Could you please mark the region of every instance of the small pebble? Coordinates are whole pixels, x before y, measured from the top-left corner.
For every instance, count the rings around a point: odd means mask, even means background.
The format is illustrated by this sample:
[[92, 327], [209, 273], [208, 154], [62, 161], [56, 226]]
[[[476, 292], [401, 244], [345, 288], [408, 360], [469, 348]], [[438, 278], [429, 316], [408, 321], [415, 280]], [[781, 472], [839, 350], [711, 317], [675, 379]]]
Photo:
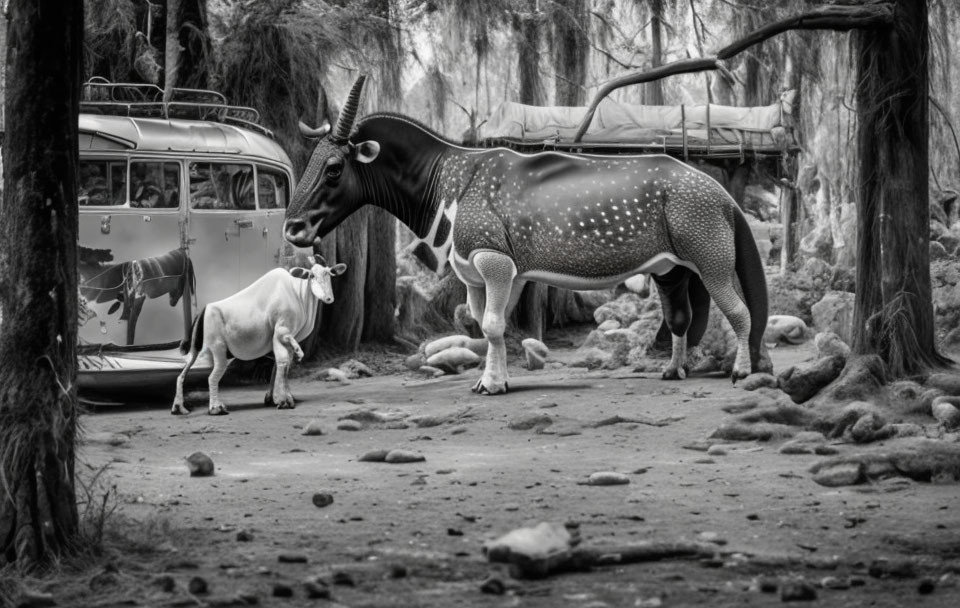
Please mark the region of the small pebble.
[[176, 587], [176, 583], [173, 577], [169, 575], [160, 575], [151, 581], [152, 586], [158, 587], [162, 592], [170, 593], [174, 591]]
[[279, 554], [278, 557], [278, 562], [283, 563], [307, 563], [308, 559], [306, 555], [300, 554]]
[[333, 572], [332, 579], [333, 584], [337, 585], [354, 587], [356, 583], [353, 577], [349, 572], [341, 571]]
[[332, 495], [328, 493], [323, 493], [321, 492], [313, 494], [312, 501], [315, 506], [319, 508], [323, 508], [328, 506], [334, 502], [334, 499]]
[[710, 446], [706, 453], [711, 456], [723, 456], [728, 454], [727, 448], [720, 444], [715, 444]]
[[275, 583], [273, 586], [272, 595], [275, 597], [289, 598], [294, 596], [292, 587], [286, 584], [282, 583]]
[[788, 581], [783, 584], [780, 589], [780, 597], [782, 602], [801, 601], [812, 601], [817, 599], [816, 589], [811, 584], [801, 579]]
[[508, 422], [508, 428], [512, 430], [517, 430], [521, 431], [548, 426], [553, 423], [552, 417], [546, 413], [538, 412], [527, 412], [514, 417]]
[[359, 459], [360, 462], [381, 462], [385, 461], [386, 457], [390, 450], [382, 449], [377, 449], [379, 450], [374, 450], [364, 453]]
[[424, 456], [415, 452], [400, 449], [396, 449], [388, 452], [385, 457], [384, 461], [388, 463], [406, 463], [421, 462], [427, 460]]
[[408, 570], [406, 566], [399, 564], [395, 564], [391, 566], [389, 576], [393, 579], [405, 578], [408, 574]]
[[936, 583], [931, 577], [925, 577], [920, 580], [916, 591], [920, 594], [925, 595], [933, 593], [936, 587]]
[[313, 577], [308, 579], [304, 583], [304, 587], [308, 598], [313, 599], [331, 599], [331, 593], [327, 583], [318, 577]]
[[195, 576], [190, 579], [188, 586], [188, 592], [194, 595], [202, 595], [208, 593], [209, 587], [207, 582], [203, 577]]
[[505, 585], [501, 579], [495, 576], [491, 576], [484, 580], [480, 587], [481, 593], [496, 595], [502, 595], [505, 593], [506, 589]]
[[827, 576], [822, 579], [820, 583], [822, 587], [827, 588], [825, 589], [841, 590], [849, 589], [851, 585], [848, 579], [831, 576]]
[[242, 529], [237, 532], [236, 537], [237, 542], [249, 542], [253, 540], [253, 535], [249, 530]]
[[324, 433], [320, 424], [318, 420], [314, 419], [309, 422], [304, 428], [302, 434], [306, 436], [316, 436], [323, 435]]
[[622, 485], [630, 483], [630, 479], [625, 474], [614, 472], [595, 472], [588, 477], [586, 485], [597, 486]]
[[214, 475], [214, 464], [211, 458], [202, 452], [195, 452], [186, 459], [190, 472], [190, 476], [202, 477]]
[[337, 430], [348, 431], [359, 431], [363, 429], [363, 425], [361, 422], [354, 420], [343, 420], [337, 423]]

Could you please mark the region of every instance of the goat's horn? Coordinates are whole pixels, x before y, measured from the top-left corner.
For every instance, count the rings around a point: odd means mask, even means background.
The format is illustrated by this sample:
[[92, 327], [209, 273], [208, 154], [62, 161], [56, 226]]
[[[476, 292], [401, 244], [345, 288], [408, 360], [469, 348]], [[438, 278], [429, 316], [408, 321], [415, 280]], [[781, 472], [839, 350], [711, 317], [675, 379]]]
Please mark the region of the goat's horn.
[[362, 74], [356, 80], [340, 113], [332, 139], [336, 142], [343, 143], [347, 141], [353, 126], [359, 106], [362, 91], [366, 76]]

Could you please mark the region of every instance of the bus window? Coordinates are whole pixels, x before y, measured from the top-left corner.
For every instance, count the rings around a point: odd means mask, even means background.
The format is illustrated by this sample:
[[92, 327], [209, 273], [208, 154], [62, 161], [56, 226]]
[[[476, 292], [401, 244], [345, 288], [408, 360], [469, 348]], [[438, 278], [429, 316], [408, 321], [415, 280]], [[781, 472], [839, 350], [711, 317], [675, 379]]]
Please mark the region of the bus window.
[[257, 170], [259, 205], [260, 209], [281, 209], [286, 207], [288, 195], [288, 187], [287, 178], [285, 174], [260, 167]]
[[126, 161], [96, 160], [80, 160], [79, 167], [78, 202], [82, 206], [119, 206], [126, 204], [126, 176], [127, 168]]
[[256, 204], [252, 166], [230, 163], [204, 162], [193, 162], [189, 164], [190, 187], [190, 204], [192, 209], [209, 210], [255, 210]]
[[130, 163], [131, 183], [130, 206], [134, 208], [146, 208], [173, 209], [179, 206], [180, 167], [178, 163], [172, 162], [150, 161], [135, 161]]

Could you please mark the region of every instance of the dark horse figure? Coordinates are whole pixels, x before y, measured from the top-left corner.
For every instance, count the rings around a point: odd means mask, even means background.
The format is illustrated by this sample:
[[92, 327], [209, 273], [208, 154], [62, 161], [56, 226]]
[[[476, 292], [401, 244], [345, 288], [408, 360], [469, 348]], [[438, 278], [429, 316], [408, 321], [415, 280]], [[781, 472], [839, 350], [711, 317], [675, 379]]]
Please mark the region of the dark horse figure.
[[448, 259], [459, 278], [467, 285], [469, 307], [489, 342], [486, 368], [473, 390], [494, 395], [508, 391], [504, 333], [507, 315], [528, 280], [578, 290], [610, 287], [637, 273], [651, 273], [660, 287], [664, 317], [672, 333], [673, 357], [664, 372], [664, 378], [683, 378], [686, 361], [686, 335], [691, 323], [690, 280], [695, 276], [731, 323], [739, 344], [733, 371], [734, 380], [759, 370], [760, 350], [768, 312], [766, 283], [761, 259], [746, 220], [730, 195], [711, 177], [666, 155], [600, 156], [547, 152], [525, 154], [502, 148], [468, 148], [449, 142], [419, 123], [399, 114], [375, 113], [354, 123], [364, 80], [362, 75], [353, 87], [335, 128], [301, 129], [307, 135], [320, 138], [286, 213], [285, 236], [293, 244], [308, 247], [365, 204], [374, 204], [394, 214], [420, 238], [438, 249], [438, 260]]

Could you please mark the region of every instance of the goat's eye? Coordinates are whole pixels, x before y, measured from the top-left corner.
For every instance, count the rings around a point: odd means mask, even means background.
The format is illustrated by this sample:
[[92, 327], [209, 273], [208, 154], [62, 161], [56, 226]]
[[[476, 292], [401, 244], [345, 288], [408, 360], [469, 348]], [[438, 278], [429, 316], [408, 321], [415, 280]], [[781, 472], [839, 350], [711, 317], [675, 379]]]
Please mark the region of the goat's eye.
[[326, 177], [329, 179], [336, 179], [340, 177], [342, 168], [341, 165], [329, 165], [326, 172]]

